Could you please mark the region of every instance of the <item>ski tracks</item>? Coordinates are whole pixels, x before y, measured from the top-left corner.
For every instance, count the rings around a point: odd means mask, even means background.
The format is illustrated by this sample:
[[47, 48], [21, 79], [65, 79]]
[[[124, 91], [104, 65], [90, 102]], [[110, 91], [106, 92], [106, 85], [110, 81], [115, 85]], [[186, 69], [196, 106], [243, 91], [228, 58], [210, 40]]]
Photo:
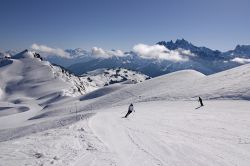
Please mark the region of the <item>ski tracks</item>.
[[[179, 105], [174, 105], [171, 111], [166, 111], [164, 107], [152, 111], [147, 106], [141, 107], [138, 104], [137, 108], [143, 110], [140, 114], [131, 114], [128, 119], [119, 118], [123, 109], [116, 108], [105, 111], [99, 112], [94, 116], [90, 118], [90, 128], [95, 136], [100, 140], [114, 160], [116, 165], [123, 166], [136, 165], [151, 166], [172, 165], [176, 166], [189, 165], [195, 166], [208, 165], [226, 165], [231, 166], [240, 165], [245, 166], [249, 165], [249, 127], [249, 123], [248, 119], [250, 114], [246, 111], [239, 114], [237, 109], [237, 111], [225, 109], [220, 105], [213, 106], [209, 111], [204, 112], [194, 112], [193, 109], [179, 110]], [[150, 106], [154, 108], [160, 105]], [[111, 158], [108, 154], [106, 157]]]
[[116, 165], [112, 157], [113, 156], [112, 153], [109, 152], [107, 148], [103, 143], [93, 132], [89, 124], [91, 120], [91, 118], [85, 121], [84, 127], [79, 129], [80, 132], [79, 133], [78, 137], [79, 141], [83, 148], [84, 147], [85, 147], [85, 151], [83, 151], [82, 155], [77, 155], [80, 157], [71, 165], [74, 166], [80, 166], [84, 165], [93, 166], [97, 166], [101, 165], [104, 166], [108, 165], [110, 166], [114, 166]]
[[[114, 118], [114, 116], [110, 116], [110, 113], [104, 112], [99, 112], [93, 117], [90, 123], [90, 128], [92, 128], [93, 132], [100, 140], [109, 150], [112, 155], [113, 153], [116, 160], [117, 165], [148, 165], [152, 166], [153, 165], [157, 166], [168, 165], [163, 161], [159, 158], [155, 156], [157, 156], [147, 144], [149, 142], [145, 142], [143, 138], [146, 138], [146, 141], [150, 136], [150, 139], [156, 139], [152, 137], [151, 138], [150, 133], [145, 133], [144, 131], [137, 128], [136, 130], [131, 127], [129, 127], [131, 123], [134, 124], [132, 118], [127, 120], [122, 119], [118, 119], [119, 117], [119, 113], [112, 112], [111, 114], [116, 114], [118, 118]], [[157, 140], [151, 141], [153, 142]], [[139, 131], [139, 136], [138, 134]]]
[[[161, 166], [163, 165], [167, 165], [159, 159], [153, 154], [150, 151], [146, 150], [146, 149], [140, 140], [135, 134], [131, 134], [131, 132], [129, 128], [127, 128], [127, 132], [128, 136], [132, 143], [136, 146], [136, 150], [146, 154], [150, 159], [151, 157], [151, 161], [157, 165]], [[145, 162], [147, 162], [146, 157], [145, 160], [142, 164], [141, 162], [141, 165], [146, 165]], [[133, 158], [133, 155], [136, 153], [133, 153], [132, 156]]]

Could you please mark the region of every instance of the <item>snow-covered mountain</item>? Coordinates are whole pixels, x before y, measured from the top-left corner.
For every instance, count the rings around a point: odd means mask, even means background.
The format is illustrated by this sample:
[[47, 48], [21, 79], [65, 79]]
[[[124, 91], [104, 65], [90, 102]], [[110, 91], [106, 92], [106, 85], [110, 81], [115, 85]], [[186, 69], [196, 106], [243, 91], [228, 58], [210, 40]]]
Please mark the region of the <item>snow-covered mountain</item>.
[[133, 84], [145, 81], [145, 80], [150, 79], [150, 77], [140, 73], [126, 69], [122, 68], [118, 68], [114, 69], [98, 69], [87, 73], [82, 75], [81, 78], [81, 79], [85, 78], [88, 81], [95, 84], [97, 87], [101, 87], [106, 86], [117, 83], [129, 83], [129, 84], [133, 83]]
[[69, 54], [69, 56], [71, 57], [67, 58], [56, 56], [47, 56], [46, 59], [52, 63], [55, 64], [62, 66], [66, 68], [71, 65], [81, 62], [81, 63], [86, 62], [95, 58], [92, 55], [91, 57], [91, 52], [84, 50], [80, 48], [75, 48], [77, 49], [66, 49], [65, 52]]
[[[0, 63], [0, 159], [2, 165], [97, 165], [203, 165], [249, 165], [250, 159], [248, 144], [249, 140], [249, 102], [243, 100], [250, 100], [250, 64], [245, 65], [207, 76], [197, 71], [191, 70], [184, 70], [175, 72], [141, 82], [148, 77], [141, 74], [121, 68], [113, 69], [102, 69], [87, 73], [81, 77], [77, 77], [61, 67], [52, 65], [48, 62], [43, 60], [38, 54], [26, 50], [10, 58], [1, 58]], [[126, 113], [128, 105], [133, 102], [136, 111], [126, 119], [121, 118]], [[103, 86], [126, 79], [140, 82], [136, 84], [130, 84], [122, 83], [107, 86]], [[203, 97], [205, 106], [200, 108], [196, 100], [199, 96]]]
[[[169, 73], [180, 70], [188, 69], [192, 69], [200, 72], [207, 75], [215, 73], [238, 66], [243, 64], [250, 63], [250, 45], [237, 45], [235, 49], [223, 52], [218, 50], [213, 50], [206, 47], [200, 47], [196, 46], [189, 42], [183, 39], [178, 39], [175, 41], [161, 41], [156, 44], [164, 47], [169, 50], [174, 54], [179, 51], [188, 53], [193, 56], [189, 56], [187, 61], [173, 61], [165, 59], [151, 58], [144, 58], [134, 51], [124, 52], [122, 56], [109, 56], [105, 57], [99, 56], [95, 56], [92, 51], [88, 51], [80, 48], [74, 49], [66, 49], [65, 51], [70, 57], [64, 57], [48, 55], [44, 58], [54, 64], [62, 66], [77, 75], [81, 75], [89, 71], [104, 68], [116, 68], [120, 67], [140, 72], [149, 76], [153, 77]], [[13, 55], [18, 51], [12, 50], [6, 52], [0, 51], [2, 55], [4, 54]]]
[[162, 41], [157, 43], [157, 44], [162, 45], [171, 50], [174, 50], [180, 48], [187, 50], [189, 50], [200, 57], [207, 59], [211, 59], [212, 60], [221, 58], [223, 60], [229, 60], [232, 58], [237, 58], [235, 57], [242, 58], [250, 58], [250, 45], [237, 45], [235, 48], [235, 49], [224, 52], [222, 52], [218, 50], [213, 50], [206, 47], [199, 47], [195, 46], [191, 43], [183, 39], [177, 39], [174, 43], [172, 40], [168, 42]]
[[190, 56], [188, 61], [175, 62], [167, 60], [161, 59], [153, 59], [155, 58], [147, 59], [143, 58], [136, 53], [132, 51], [126, 53], [126, 56], [120, 56], [122, 57], [115, 56], [107, 58], [95, 57], [89, 58], [85, 60], [87, 61], [78, 62], [67, 67], [69, 70], [79, 75], [86, 72], [100, 68], [112, 68], [121, 67], [138, 71], [150, 76], [153, 77], [176, 71], [186, 69], [191, 69], [196, 70], [203, 73], [207, 75], [222, 71], [228, 69], [250, 62], [250, 52], [249, 50], [250, 46], [245, 45], [237, 46], [234, 50], [223, 52], [217, 50], [213, 50], [205, 47], [199, 47], [195, 46], [191, 43], [183, 39], [177, 39], [175, 42], [171, 41], [167, 42], [163, 41], [157, 43], [157, 45], [161, 45], [167, 48], [167, 49], [175, 51], [180, 49], [184, 51], [189, 52], [195, 56]]
[[0, 99], [3, 101], [15, 103], [25, 102], [30, 100], [39, 105], [45, 105], [47, 104], [65, 97], [66, 96], [77, 96], [85, 94], [100, 88], [107, 85], [127, 81], [132, 81], [129, 83], [134, 83], [141, 82], [149, 78], [145, 75], [136, 72], [123, 69], [117, 69], [113, 70], [111, 69], [95, 71], [80, 77], [74, 75], [64, 68], [59, 66], [53, 65], [47, 61], [44, 61], [42, 57], [37, 53], [26, 50], [11, 57], [2, 57], [0, 60]]
[[[144, 82], [135, 85], [122, 88], [118, 90], [114, 89], [113, 93], [108, 94], [95, 99], [96, 101], [90, 104], [85, 106], [85, 110], [92, 109], [98, 109], [105, 106], [105, 103], [107, 103], [107, 108], [109, 103], [113, 103], [112, 106], [116, 105], [120, 105], [127, 104], [131, 102], [144, 102], [164, 100], [172, 101], [181, 100], [196, 100], [200, 96], [205, 99], [209, 100], [218, 99], [248, 100], [250, 99], [250, 84], [247, 83], [250, 81], [250, 64], [246, 64], [235, 68], [214, 74], [207, 76], [199, 72], [192, 70], [184, 70], [175, 72], [161, 76], [153, 78]], [[101, 88], [100, 90], [96, 93], [100, 93]], [[94, 95], [95, 91], [91, 93]]]
[[[247, 64], [206, 76], [198, 71], [192, 70], [182, 70], [184, 64], [194, 65], [198, 69], [204, 70], [207, 64], [206, 71], [215, 72], [209, 68], [208, 60], [210, 56], [204, 53], [202, 58], [197, 55], [190, 57], [189, 62], [178, 62], [173, 66], [171, 62], [148, 59], [144, 59], [132, 52], [127, 53], [128, 56], [123, 57], [99, 58], [88, 61], [89, 69], [95, 69], [95, 64], [99, 64], [98, 68], [111, 66], [115, 63], [140, 69], [144, 68], [150, 71], [155, 71], [151, 67], [159, 66], [156, 71], [175, 71], [178, 67], [181, 71], [174, 72], [150, 79], [146, 75], [123, 68], [105, 69], [99, 69], [77, 76], [71, 73], [65, 68], [51, 64], [38, 54], [31, 51], [26, 50], [10, 57], [5, 52], [0, 58], [0, 163], [4, 165], [88, 165], [194, 165], [241, 165], [248, 166], [250, 161], [249, 144], [250, 92], [250, 64]], [[210, 60], [213, 65], [220, 65], [221, 61], [227, 61], [225, 57], [229, 59], [225, 64], [244, 64], [248, 59], [247, 47], [239, 46], [236, 50], [225, 53], [220, 53], [221, 59]], [[125, 114], [130, 103], [134, 104], [135, 112], [126, 119], [121, 118]], [[200, 107], [197, 102], [198, 95], [204, 100], [205, 107]], [[183, 42], [183, 47], [192, 48], [189, 43]], [[199, 51], [208, 49], [194, 48]]]
[[[168, 74], [150, 79], [137, 84], [121, 84], [118, 86], [111, 86], [100, 88], [85, 95], [78, 97], [78, 106], [81, 107], [81, 111], [96, 110], [96, 109], [107, 108], [111, 106], [117, 106], [127, 104], [133, 102], [143, 102], [167, 100], [169, 101], [178, 100], [196, 100], [198, 96], [209, 100], [213, 99], [250, 100], [250, 85], [248, 84], [250, 77], [250, 64], [242, 66], [207, 76], [199, 72], [192, 70], [187, 70], [179, 71]], [[50, 106], [49, 109], [45, 109], [41, 116], [56, 115], [64, 113], [63, 108], [61, 105], [54, 104], [54, 106]], [[72, 100], [63, 102], [72, 102]], [[241, 79], [234, 79], [239, 78]]]
[[[137, 73], [122, 69], [122, 74], [119, 72], [115, 73], [111, 70], [103, 70], [104, 73], [92, 74], [90, 76], [86, 75], [81, 77], [76, 76], [65, 69], [59, 66], [52, 65], [47, 61], [43, 61], [39, 54], [26, 50], [22, 52], [15, 55], [10, 58], [5, 54], [0, 60], [1, 67], [0, 70], [1, 79], [0, 83], [1, 91], [1, 98], [3, 99], [14, 98], [11, 100], [17, 100], [19, 95], [26, 98], [40, 98], [44, 96], [48, 96], [48, 98], [52, 98], [52, 96], [79, 96], [104, 86], [110, 84], [117, 82], [121, 82], [127, 80], [138, 82], [145, 80], [147, 76]], [[105, 74], [105, 72], [110, 72], [109, 74]], [[44, 88], [46, 91], [41, 92]], [[32, 93], [29, 93], [31, 89]]]
[[84, 94], [88, 92], [96, 89], [96, 87], [91, 85], [86, 81], [81, 80], [80, 78], [68, 72], [62, 68], [57, 66], [52, 65], [47, 61], [43, 61], [39, 54], [26, 50], [15, 55], [10, 58], [1, 59], [0, 64], [0, 74], [1, 78], [0, 83], [0, 88], [2, 92], [0, 98], [5, 101], [12, 102], [24, 102], [27, 100], [33, 101], [39, 105], [43, 105], [42, 103], [52, 101], [61, 98], [65, 96], [78, 96]]
[[[233, 164], [244, 165], [249, 164], [249, 150], [247, 146], [249, 139], [248, 131], [249, 121], [249, 102], [244, 100], [250, 100], [250, 64], [245, 65], [207, 76], [194, 70], [183, 70], [158, 77], [136, 84], [119, 84], [107, 86], [78, 97], [59, 97], [57, 93], [64, 89], [68, 89], [74, 85], [64, 80], [72, 79], [62, 70], [34, 57], [34, 53], [26, 52], [2, 61], [8, 65], [1, 65], [0, 70], [1, 81], [0, 102], [0, 148], [1, 163], [5, 165], [34, 165], [39, 164], [48, 165], [52, 163], [58, 165], [135, 165], [165, 165], [174, 164], [183, 165], [197, 163], [201, 165], [229, 165]], [[88, 73], [90, 75], [84, 79], [91, 78], [92, 82], [101, 77], [105, 80], [105, 73], [110, 76], [118, 74], [122, 76], [126, 69], [104, 70], [106, 69]], [[126, 113], [128, 104], [134, 102], [136, 112], [127, 119], [119, 118]], [[199, 108], [196, 100], [200, 96], [204, 99], [205, 107]], [[132, 154], [136, 154], [129, 161], [125, 160]], [[169, 150], [174, 156], [166, 155]]]
[[177, 39], [174, 43], [172, 40], [168, 42], [162, 41], [157, 43], [157, 44], [162, 45], [171, 50], [173, 50], [180, 49], [180, 48], [185, 50], [189, 50], [196, 55], [205, 59], [215, 60], [214, 59], [214, 58], [219, 59], [217, 58], [222, 58], [223, 60], [223, 57], [220, 57], [221, 52], [217, 50], [213, 50], [206, 47], [199, 47], [195, 46], [191, 43], [187, 41], [184, 39]]
[[243, 58], [250, 58], [250, 45], [237, 45], [234, 50], [231, 50], [224, 53], [226, 57], [227, 56], [230, 56], [234, 58], [238, 58], [236, 57]]

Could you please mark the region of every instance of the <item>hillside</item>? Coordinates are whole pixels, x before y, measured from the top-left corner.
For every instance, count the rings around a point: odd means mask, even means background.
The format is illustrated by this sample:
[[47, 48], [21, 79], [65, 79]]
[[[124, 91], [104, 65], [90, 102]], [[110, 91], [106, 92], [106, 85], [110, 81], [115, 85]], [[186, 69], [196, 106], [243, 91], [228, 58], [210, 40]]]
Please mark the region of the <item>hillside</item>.
[[[78, 112], [81, 112], [106, 108], [110, 108], [115, 106], [126, 105], [130, 103], [157, 101], [177, 101], [181, 100], [196, 101], [200, 95], [203, 99], [212, 100], [210, 99], [244, 100], [248, 100], [250, 95], [249, 90], [250, 88], [248, 82], [250, 77], [249, 75], [250, 65], [248, 64], [236, 68], [212, 75], [206, 76], [198, 72], [191, 70], [185, 70], [172, 73], [151, 79], [137, 84], [119, 85], [110, 86], [102, 88], [82, 96], [80, 96], [74, 99], [67, 99], [61, 100], [61, 102], [50, 104], [40, 113], [33, 118], [46, 120], [44, 117], [56, 117], [59, 115], [64, 115], [71, 114], [69, 107], [74, 110], [76, 109], [74, 105], [77, 105]], [[64, 105], [68, 105], [66, 110]], [[234, 79], [236, 78], [242, 78], [240, 79]]]
[[[108, 85], [119, 83], [134, 84], [150, 78], [145, 75], [124, 69], [106, 69], [95, 71], [80, 77], [76, 76], [60, 66], [53, 65], [46, 61], [37, 53], [26, 50], [8, 58], [4, 58], [0, 59], [0, 101], [1, 105], [0, 110], [0, 117], [3, 117], [1, 121], [3, 125], [2, 128], [13, 126], [24, 125], [22, 121], [29, 122], [31, 121], [25, 121], [43, 112], [52, 105], [58, 104], [64, 107], [61, 103], [65, 101], [71, 102], [71, 101], [76, 99], [74, 97], [83, 95]], [[10, 121], [8, 115], [12, 115], [17, 118], [19, 119], [15, 121]], [[6, 125], [10, 123], [10, 126]]]
[[137, 72], [122, 68], [117, 68], [115, 69], [98, 69], [87, 73], [82, 75], [81, 78], [82, 79], [87, 79], [87, 81], [92, 82], [98, 87], [108, 86], [109, 85], [117, 83], [130, 83], [134, 84], [145, 81], [146, 80], [151, 78], [143, 74]]
[[[249, 100], [250, 94], [249, 90], [250, 86], [248, 83], [250, 78], [250, 65], [249, 64], [238, 67], [209, 76], [206, 76], [198, 72], [191, 70], [185, 70], [172, 73], [151, 79], [141, 83], [131, 86], [126, 87], [103, 96], [99, 97], [87, 104], [82, 108], [84, 110], [95, 109], [107, 106], [121, 105], [126, 104], [133, 102], [143, 102], [163, 100], [168, 100], [172, 101], [179, 100], [197, 100], [198, 96], [200, 96], [205, 99], [224, 99]], [[101, 89], [97, 92], [100, 93]]]
[[[59, 74], [56, 78], [53, 73], [47, 74], [52, 68], [40, 59], [30, 60], [29, 56], [34, 54], [25, 54], [17, 59], [8, 59], [5, 65], [1, 65], [1, 76], [13, 75], [1, 81], [0, 135], [1, 161], [4, 165], [38, 165], [97, 165], [179, 165], [241, 165], [246, 166], [249, 162], [249, 137], [248, 132], [249, 120], [249, 101], [250, 95], [249, 91], [250, 65], [245, 65], [219, 73], [207, 76], [193, 70], [183, 70], [158, 77], [136, 84], [117, 84], [106, 86], [77, 97], [55, 97], [53, 93], [58, 94], [61, 89], [73, 84], [65, 83]], [[133, 101], [136, 111], [127, 119], [120, 118], [125, 115], [128, 105]], [[199, 95], [203, 98], [205, 106], [200, 108], [196, 100]], [[102, 75], [103, 71], [96, 71], [90, 74], [95, 77]], [[11, 84], [19, 86], [11, 86], [6, 89], [3, 85]], [[30, 69], [39, 68], [39, 71]], [[32, 85], [36, 85], [32, 90]], [[50, 87], [55, 84], [55, 88]], [[23, 88], [28, 88], [24, 92]]]

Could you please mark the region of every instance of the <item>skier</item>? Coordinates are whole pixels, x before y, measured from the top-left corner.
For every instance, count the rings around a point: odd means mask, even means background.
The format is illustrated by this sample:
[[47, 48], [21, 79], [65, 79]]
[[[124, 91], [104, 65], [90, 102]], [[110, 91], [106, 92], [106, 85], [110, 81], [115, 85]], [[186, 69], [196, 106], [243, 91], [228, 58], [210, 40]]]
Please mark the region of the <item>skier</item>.
[[134, 108], [132, 103], [131, 103], [128, 109], [128, 111], [124, 118], [128, 118], [126, 117], [134, 111], [135, 112]]
[[200, 96], [199, 99], [199, 101], [202, 108], [203, 105], [204, 107], [203, 102], [201, 98]]

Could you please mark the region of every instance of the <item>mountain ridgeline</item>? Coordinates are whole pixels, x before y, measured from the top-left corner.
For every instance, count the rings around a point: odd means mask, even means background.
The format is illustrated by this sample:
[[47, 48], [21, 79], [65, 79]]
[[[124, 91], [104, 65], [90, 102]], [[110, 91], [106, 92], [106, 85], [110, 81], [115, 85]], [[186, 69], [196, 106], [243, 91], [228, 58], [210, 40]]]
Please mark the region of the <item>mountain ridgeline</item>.
[[123, 56], [121, 57], [115, 56], [107, 58], [95, 58], [90, 56], [86, 56], [86, 51], [85, 54], [85, 58], [81, 57], [83, 61], [79, 61], [66, 67], [71, 71], [79, 75], [86, 72], [100, 68], [112, 68], [121, 67], [138, 71], [149, 76], [153, 77], [169, 73], [180, 70], [188, 69], [192, 69], [200, 72], [206, 75], [212, 74], [232, 68], [249, 62], [250, 56], [250, 45], [238, 45], [235, 49], [224, 52], [217, 50], [213, 50], [206, 47], [199, 47], [195, 46], [191, 43], [183, 39], [179, 39], [174, 42], [172, 41], [167, 42], [163, 41], [157, 43], [157, 45], [163, 46], [169, 50], [178, 50], [180, 49], [189, 51], [196, 56], [190, 56], [188, 61], [175, 62], [167, 60], [161, 59], [147, 59], [143, 58], [134, 52], [126, 52], [127, 56]]
[[[112, 69], [117, 68], [123, 68], [139, 72], [149, 76], [154, 77], [173, 72], [188, 69], [192, 69], [200, 72], [206, 75], [212, 74], [245, 64], [250, 62], [250, 45], [237, 45], [235, 49], [224, 52], [217, 50], [213, 50], [209, 48], [205, 47], [200, 47], [196, 46], [189, 42], [183, 39], [178, 39], [175, 41], [161, 41], [155, 44], [160, 47], [164, 50], [158, 54], [167, 52], [167, 53], [170, 58], [175, 56], [176, 52], [181, 55], [187, 53], [190, 55], [185, 57], [189, 60], [183, 61], [174, 61], [167, 59], [161, 58], [157, 58], [153, 56], [150, 58], [146, 58], [142, 56], [137, 52], [135, 50], [123, 53], [123, 56], [108, 56], [104, 57], [100, 56], [95, 56], [92, 51], [87, 51], [80, 48], [74, 49], [66, 49], [65, 52], [69, 54], [70, 58], [61, 57], [57, 56], [46, 56], [46, 60], [47, 60], [54, 64], [57, 64], [64, 67], [73, 73], [77, 75], [81, 75], [90, 71], [106, 68]], [[11, 54], [11, 51], [8, 51], [8, 54]], [[152, 51], [152, 54], [156, 53]]]

